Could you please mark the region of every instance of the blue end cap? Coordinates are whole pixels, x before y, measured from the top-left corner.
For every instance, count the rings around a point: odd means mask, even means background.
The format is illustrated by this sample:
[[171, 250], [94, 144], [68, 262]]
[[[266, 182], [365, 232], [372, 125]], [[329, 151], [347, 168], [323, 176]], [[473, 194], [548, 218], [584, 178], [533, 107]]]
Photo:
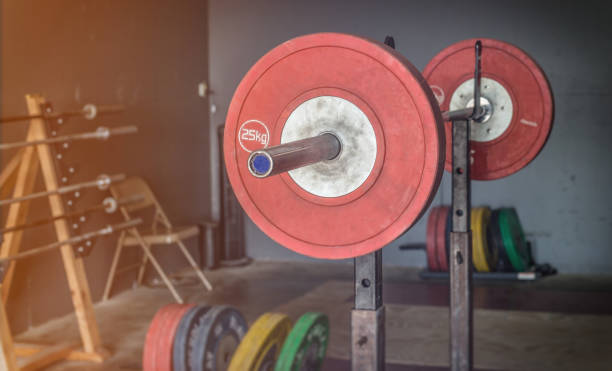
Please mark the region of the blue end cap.
[[259, 174], [265, 174], [269, 171], [271, 167], [271, 163], [268, 157], [264, 155], [256, 155], [253, 159], [251, 165], [252, 170], [256, 173]]

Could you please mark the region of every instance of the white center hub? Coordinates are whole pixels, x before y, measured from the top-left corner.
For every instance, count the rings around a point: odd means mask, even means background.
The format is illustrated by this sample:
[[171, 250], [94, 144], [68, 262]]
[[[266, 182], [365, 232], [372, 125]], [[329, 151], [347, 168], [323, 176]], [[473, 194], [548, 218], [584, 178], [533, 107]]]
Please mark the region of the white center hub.
[[[490, 113], [486, 116], [484, 122], [475, 122], [470, 125], [470, 139], [479, 142], [485, 142], [493, 140], [501, 136], [509, 128], [513, 114], [513, 105], [512, 100], [507, 90], [499, 83], [492, 79], [483, 77], [481, 80], [481, 104], [490, 104]], [[452, 111], [472, 107], [474, 102], [473, 94], [474, 84], [474, 79], [469, 79], [460, 85], [452, 94], [449, 109]]]
[[322, 197], [340, 197], [351, 193], [364, 183], [373, 169], [377, 153], [376, 135], [372, 126], [365, 113], [354, 104], [345, 99], [333, 96], [319, 96], [306, 101], [299, 105], [289, 116], [286, 122], [281, 135], [281, 144], [311, 137], [327, 132], [334, 134], [340, 140], [342, 147], [341, 152], [336, 158], [290, 171], [289, 175], [297, 185], [309, 193]]

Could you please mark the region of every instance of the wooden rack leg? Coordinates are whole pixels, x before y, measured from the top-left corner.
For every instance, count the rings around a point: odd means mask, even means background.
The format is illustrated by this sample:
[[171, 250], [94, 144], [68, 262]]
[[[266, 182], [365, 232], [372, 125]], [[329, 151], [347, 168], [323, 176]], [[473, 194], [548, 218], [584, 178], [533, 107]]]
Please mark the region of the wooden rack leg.
[[[34, 146], [24, 148], [20, 157], [21, 161], [19, 165], [13, 193], [14, 198], [23, 196], [33, 191], [38, 171], [38, 167], [39, 159], [36, 155]], [[23, 234], [23, 229], [5, 234], [0, 250], [0, 257], [4, 258], [16, 254], [20, 247]], [[15, 203], [10, 205], [5, 225], [8, 228], [25, 223], [29, 207], [29, 201], [19, 203]], [[2, 297], [5, 302], [7, 301], [11, 286], [15, 267], [15, 262], [11, 262], [5, 274], [2, 286]], [[34, 140], [37, 135], [36, 124], [45, 125], [41, 119], [34, 119], [31, 122], [27, 135], [27, 140]]]
[[17, 365], [13, 342], [7, 317], [5, 312], [4, 301], [0, 297], [0, 351], [1, 349], [0, 358], [0, 370], [11, 371], [17, 371]]
[[13, 157], [9, 162], [7, 166], [2, 169], [2, 173], [0, 175], [0, 199], [7, 199], [11, 197], [13, 192], [15, 188], [15, 184], [17, 179], [17, 175], [19, 167], [23, 153], [23, 151], [21, 151]]
[[[84, 266], [82, 259], [77, 259], [71, 246], [64, 244], [60, 249], [70, 289], [84, 349], [87, 353], [98, 353], [103, 357], [105, 352], [101, 347], [101, 343], [98, 326], [96, 321], [89, 287]], [[39, 157], [43, 178], [47, 190], [54, 190], [58, 188], [58, 181], [53, 157], [48, 143], [36, 146]], [[55, 194], [49, 196], [49, 200], [52, 216], [58, 216], [64, 214], [64, 206], [59, 195]], [[69, 229], [66, 220], [60, 219], [54, 222], [57, 239], [62, 240], [70, 238]], [[43, 97], [27, 95], [26, 100], [30, 114], [40, 114], [40, 108], [44, 101]], [[44, 123], [40, 120], [36, 122], [32, 122], [31, 126], [35, 131], [36, 139], [44, 139], [46, 135]]]
[[22, 148], [12, 157], [10, 161], [5, 165], [0, 174], [0, 189], [7, 187], [8, 181], [16, 172], [19, 167], [23, 155], [24, 149]]

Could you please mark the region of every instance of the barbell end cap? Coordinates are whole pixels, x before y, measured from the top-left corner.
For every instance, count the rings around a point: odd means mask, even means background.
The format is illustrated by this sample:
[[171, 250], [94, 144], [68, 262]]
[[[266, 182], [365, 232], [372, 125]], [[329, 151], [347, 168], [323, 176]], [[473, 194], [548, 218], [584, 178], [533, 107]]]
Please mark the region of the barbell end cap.
[[96, 105], [92, 104], [87, 104], [83, 107], [82, 111], [83, 113], [83, 117], [88, 120], [93, 120], [97, 115], [97, 109]]
[[112, 197], [108, 197], [103, 200], [104, 210], [106, 213], [111, 214], [115, 212], [117, 210], [118, 204], [117, 200], [116, 200]]
[[111, 179], [108, 175], [104, 174], [101, 174], [97, 179], [97, 185], [99, 189], [100, 190], [104, 191], [104, 190], [108, 189], [111, 183]]
[[274, 165], [273, 161], [270, 155], [266, 152], [261, 150], [252, 152], [248, 160], [248, 169], [252, 175], [258, 178], [264, 178], [270, 175], [273, 169]]
[[107, 127], [101, 126], [97, 128], [96, 133], [97, 138], [101, 140], [107, 140], [110, 136], [110, 129]]

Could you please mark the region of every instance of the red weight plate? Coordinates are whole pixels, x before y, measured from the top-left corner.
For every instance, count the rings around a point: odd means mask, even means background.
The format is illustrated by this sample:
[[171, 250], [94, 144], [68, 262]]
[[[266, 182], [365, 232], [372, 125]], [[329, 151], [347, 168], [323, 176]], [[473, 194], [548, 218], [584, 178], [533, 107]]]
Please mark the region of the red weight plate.
[[446, 243], [446, 228], [448, 215], [450, 211], [450, 206], [439, 206], [439, 215], [436, 222], [436, 254], [439, 267], [441, 271], [448, 271], [449, 269], [447, 256]]
[[174, 337], [180, 321], [183, 316], [190, 308], [194, 307], [194, 304], [168, 304], [158, 310], [153, 319], [147, 332], [143, 354], [143, 371], [172, 371], [172, 363], [173, 345]]
[[[482, 131], [482, 138], [478, 141], [474, 140], [474, 131], [472, 131], [471, 152], [471, 178], [478, 180], [489, 180], [501, 178], [514, 173], [524, 167], [535, 158], [544, 145], [552, 128], [553, 112], [553, 99], [549, 84], [542, 70], [525, 52], [510, 44], [492, 39], [480, 39], [482, 43], [482, 70], [481, 95], [487, 99], [487, 87], [493, 90], [488, 98], [493, 102], [492, 117], [504, 117], [497, 122], [504, 122], [498, 128], [499, 133], [495, 134], [495, 127], [490, 136]], [[474, 45], [477, 39], [472, 39], [459, 42], [445, 49], [435, 56], [425, 68], [423, 74], [430, 85], [443, 111], [449, 110], [453, 94], [469, 80], [473, 79], [474, 63]], [[450, 123], [446, 123], [446, 170], [450, 171], [452, 167], [451, 141], [452, 135]], [[511, 113], [502, 102], [496, 106], [495, 100], [506, 102], [512, 107]], [[494, 80], [490, 87], [483, 81], [487, 79]], [[481, 126], [482, 130], [487, 130], [492, 131], [489, 127]], [[486, 126], [486, 122], [472, 124]]]
[[430, 271], [438, 271], [440, 270], [438, 262], [437, 253], [437, 247], [436, 249], [437, 240], [436, 236], [437, 222], [439, 218], [440, 211], [440, 207], [433, 207], [430, 211], [427, 223], [426, 230], [426, 245], [427, 261], [428, 267]]
[[[312, 257], [335, 259], [354, 257], [377, 250], [396, 238], [417, 221], [426, 210], [438, 187], [443, 165], [445, 145], [441, 116], [434, 96], [421, 74], [406, 59], [384, 44], [345, 34], [323, 33], [304, 36], [285, 42], [262, 57], [250, 70], [238, 86], [229, 108], [224, 137], [224, 156], [229, 178], [238, 199], [249, 216], [266, 234], [285, 247]], [[373, 129], [377, 151], [367, 179], [351, 192], [337, 197], [322, 197], [305, 191], [287, 174], [262, 179], [254, 178], [246, 167], [250, 150], [279, 144], [283, 127], [295, 108], [315, 97], [338, 97], [357, 107], [367, 118]]]

